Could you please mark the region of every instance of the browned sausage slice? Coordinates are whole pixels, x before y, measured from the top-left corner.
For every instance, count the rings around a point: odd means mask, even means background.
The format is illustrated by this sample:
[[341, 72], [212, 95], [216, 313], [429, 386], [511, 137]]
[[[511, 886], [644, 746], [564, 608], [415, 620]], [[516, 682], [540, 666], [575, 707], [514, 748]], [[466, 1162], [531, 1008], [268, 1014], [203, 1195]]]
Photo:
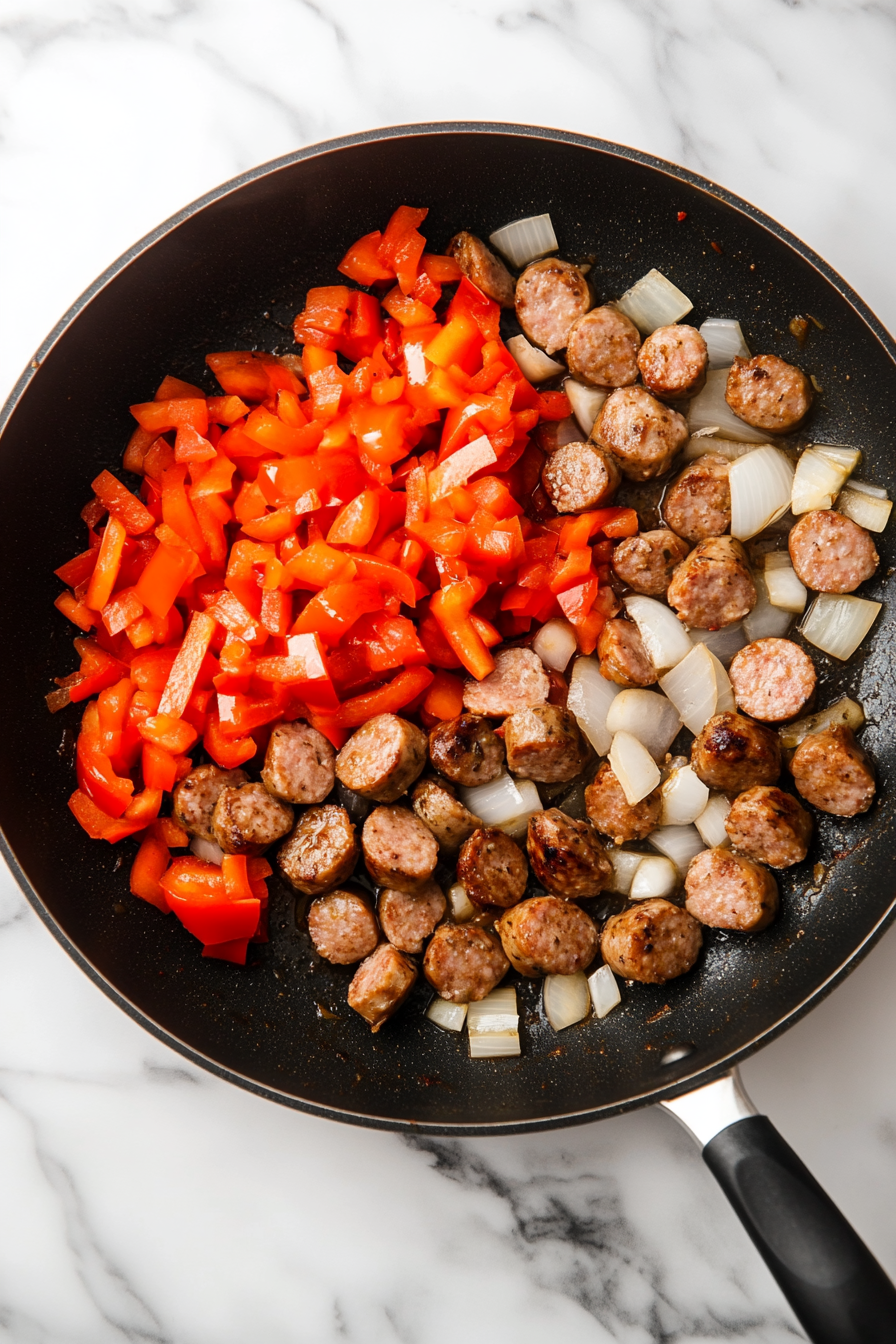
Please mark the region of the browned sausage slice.
[[382, 890], [379, 895], [378, 913], [381, 926], [389, 942], [402, 951], [409, 953], [421, 953], [423, 945], [445, 914], [446, 902], [443, 892], [435, 882], [429, 881], [416, 893], [401, 892], [393, 889]]
[[278, 852], [278, 863], [285, 877], [297, 890], [307, 895], [318, 895], [345, 881], [352, 873], [360, 853], [353, 826], [345, 809], [333, 804], [310, 807], [300, 818], [292, 834]]
[[335, 781], [335, 752], [333, 746], [323, 734], [302, 720], [278, 724], [274, 729], [268, 743], [262, 777], [265, 786], [273, 796], [293, 804], [313, 804], [322, 802], [333, 789]]
[[441, 853], [446, 857], [454, 856], [464, 841], [481, 823], [480, 819], [470, 812], [456, 797], [452, 786], [446, 781], [433, 778], [423, 778], [416, 784], [412, 796], [412, 806], [415, 813], [432, 832], [436, 839]]
[[486, 929], [472, 925], [441, 924], [435, 931], [424, 956], [423, 968], [426, 979], [441, 997], [454, 1003], [468, 1003], [482, 1000], [497, 986], [510, 967], [498, 936]]
[[778, 909], [778, 890], [774, 877], [767, 870], [749, 858], [724, 848], [712, 848], [704, 851], [691, 860], [685, 881], [686, 907], [689, 913], [706, 926], [748, 932], [757, 932], [771, 923]]
[[623, 540], [615, 548], [612, 560], [613, 569], [619, 579], [638, 593], [650, 596], [665, 596], [674, 570], [689, 552], [689, 545], [669, 529], [654, 529]]
[[691, 397], [700, 391], [705, 382], [708, 359], [706, 343], [698, 330], [686, 324], [674, 324], [656, 329], [645, 340], [638, 355], [638, 365], [644, 384], [653, 395], [664, 400], [677, 400]]
[[429, 741], [430, 758], [435, 769], [454, 783], [468, 787], [493, 781], [503, 772], [505, 755], [504, 745], [485, 717], [469, 714], [463, 714], [457, 718], [437, 724], [430, 732]]
[[310, 905], [307, 918], [310, 937], [317, 953], [334, 964], [354, 964], [372, 953], [379, 941], [379, 928], [369, 900], [359, 889], [337, 889], [315, 899]]
[[802, 515], [790, 532], [789, 549], [792, 562], [798, 577], [807, 587], [819, 592], [850, 593], [875, 573], [879, 563], [879, 557], [871, 534], [846, 516], [832, 510], [815, 510]]
[[540, 659], [531, 649], [515, 648], [503, 650], [495, 656], [495, 669], [481, 681], [469, 680], [464, 684], [464, 707], [474, 714], [503, 719], [521, 709], [545, 703], [548, 698], [550, 683]]
[[570, 780], [580, 773], [588, 754], [574, 715], [566, 709], [552, 704], [548, 704], [518, 711], [506, 719], [504, 727], [508, 769], [516, 775], [543, 783], [556, 783]]
[[367, 869], [374, 882], [379, 886], [410, 892], [417, 891], [430, 879], [438, 861], [438, 845], [432, 832], [408, 809], [392, 805], [376, 807], [365, 821], [362, 831], [362, 848]]
[[214, 839], [212, 828], [212, 819], [217, 801], [224, 788], [236, 788], [249, 782], [248, 775], [241, 769], [223, 770], [213, 764], [206, 764], [196, 768], [177, 784], [173, 793], [173, 812], [180, 824], [191, 834], [210, 841]]
[[628, 803], [621, 786], [609, 763], [604, 763], [600, 768], [593, 782], [585, 789], [585, 804], [589, 819], [598, 831], [610, 837], [617, 847], [627, 841], [645, 839], [659, 824], [662, 801], [659, 787], [633, 806]]
[[591, 430], [593, 439], [616, 458], [624, 475], [631, 480], [641, 481], [655, 478], [669, 469], [676, 454], [689, 438], [687, 423], [681, 414], [660, 402], [642, 386], [618, 388], [606, 399]]
[[697, 542], [727, 534], [731, 526], [731, 499], [729, 483], [730, 462], [720, 454], [708, 453], [689, 464], [667, 491], [662, 506], [665, 521], [675, 533], [691, 542]]
[[528, 864], [519, 846], [503, 832], [495, 828], [479, 828], [465, 841], [458, 856], [457, 875], [470, 900], [479, 907], [490, 906], [508, 908], [523, 898], [528, 878]]
[[247, 783], [234, 788], [226, 786], [219, 795], [212, 818], [213, 837], [225, 854], [258, 855], [289, 832], [293, 825], [294, 815], [292, 807], [272, 797], [261, 783]]
[[531, 817], [528, 824], [527, 848], [532, 869], [538, 881], [548, 892], [568, 900], [579, 900], [599, 894], [610, 878], [612, 867], [597, 833], [588, 821], [576, 821], [555, 807]]
[[667, 600], [685, 624], [700, 629], [716, 630], [740, 620], [752, 610], [756, 603], [757, 594], [741, 543], [730, 537], [715, 537], [699, 543], [675, 570], [667, 592]]
[[691, 762], [699, 778], [710, 787], [730, 793], [738, 793], [758, 785], [774, 784], [781, 773], [781, 749], [779, 736], [770, 729], [739, 714], [725, 712], [710, 719], [692, 743]]
[[549, 457], [542, 470], [542, 485], [557, 513], [581, 513], [609, 503], [621, 480], [619, 466], [609, 454], [593, 444], [578, 441], [566, 444]]
[[606, 622], [599, 636], [597, 650], [602, 677], [626, 688], [646, 687], [657, 683], [657, 673], [644, 645], [639, 629], [633, 622], [623, 618], [615, 618]]
[[793, 642], [783, 638], [767, 637], [750, 643], [736, 654], [730, 665], [729, 674], [738, 708], [751, 717], [767, 723], [780, 723], [795, 717], [806, 705], [813, 695], [816, 684], [816, 673], [812, 660], [806, 652]]
[[349, 986], [347, 998], [348, 1004], [370, 1024], [373, 1032], [377, 1032], [405, 1001], [417, 978], [417, 967], [411, 959], [388, 942], [384, 942], [359, 966]]
[[378, 802], [393, 802], [407, 790], [421, 774], [426, 762], [427, 739], [424, 733], [413, 724], [393, 714], [380, 714], [371, 719], [354, 733], [343, 746], [336, 759], [336, 775], [346, 787], [363, 796]]
[[591, 294], [587, 280], [573, 264], [554, 258], [546, 258], [530, 264], [524, 271], [517, 282], [515, 294], [515, 305], [517, 317], [527, 338], [550, 355], [566, 346], [570, 330], [574, 322], [588, 311], [592, 305]]
[[582, 970], [595, 958], [599, 944], [599, 934], [591, 918], [580, 907], [554, 896], [532, 898], [507, 911], [499, 921], [497, 927], [506, 955], [516, 970], [528, 977], [550, 974], [570, 975]]
[[601, 932], [601, 951], [605, 961], [616, 974], [625, 979], [647, 983], [660, 984], [686, 973], [694, 966], [702, 944], [702, 933], [699, 923], [686, 911], [663, 899], [655, 898], [640, 902], [635, 906], [607, 920]]
[[446, 249], [446, 255], [453, 257], [466, 277], [480, 290], [503, 307], [514, 308], [514, 281], [508, 270], [495, 254], [476, 236], [466, 231], [461, 231], [452, 238]]
[[873, 767], [866, 753], [857, 743], [851, 728], [837, 725], [806, 737], [796, 750], [790, 764], [796, 788], [804, 799], [819, 810], [832, 815], [847, 817], [866, 812], [871, 805], [876, 789]]
[[592, 386], [614, 388], [634, 384], [638, 376], [638, 351], [640, 344], [640, 334], [632, 322], [620, 311], [612, 306], [607, 305], [592, 309], [576, 321], [569, 331], [566, 356], [570, 373], [583, 382]]
[[733, 802], [725, 824], [726, 830], [733, 845], [751, 858], [780, 870], [805, 860], [812, 831], [812, 820], [809, 814], [792, 796], [773, 786], [757, 786], [742, 793]]
[[749, 360], [735, 357], [727, 379], [725, 398], [732, 411], [749, 425], [769, 433], [788, 433], [798, 428], [810, 409], [813, 396], [811, 383], [803, 372], [774, 355], [758, 355]]

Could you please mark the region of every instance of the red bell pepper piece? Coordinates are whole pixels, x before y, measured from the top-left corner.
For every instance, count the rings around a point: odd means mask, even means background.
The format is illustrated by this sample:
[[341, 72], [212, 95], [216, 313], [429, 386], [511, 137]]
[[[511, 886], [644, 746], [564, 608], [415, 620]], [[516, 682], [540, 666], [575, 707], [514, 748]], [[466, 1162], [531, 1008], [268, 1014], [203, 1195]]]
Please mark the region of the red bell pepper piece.
[[358, 572], [354, 560], [321, 540], [313, 542], [287, 563], [286, 569], [296, 586], [305, 589], [318, 590], [333, 582], [350, 582]]
[[391, 268], [398, 279], [401, 290], [404, 294], [409, 294], [415, 283], [419, 265], [425, 246], [425, 240], [416, 227], [426, 218], [428, 210], [401, 205], [391, 217], [377, 249], [377, 258], [383, 265]]
[[324, 710], [337, 708], [338, 700], [332, 682], [325, 651], [318, 634], [301, 633], [287, 636], [285, 655], [260, 659], [255, 663], [254, 675], [264, 681], [271, 681], [294, 687], [308, 705]]
[[363, 491], [341, 509], [329, 530], [326, 538], [327, 544], [332, 546], [341, 545], [363, 548], [370, 542], [375, 532], [379, 516], [379, 498], [376, 491], [367, 489]]
[[394, 279], [394, 270], [379, 260], [378, 251], [382, 238], [381, 232], [377, 231], [363, 236], [352, 245], [344, 256], [337, 269], [358, 284], [369, 286]]
[[[207, 612], [194, 612], [187, 633], [174, 661], [159, 706], [158, 713], [178, 719], [182, 717], [192, 694], [201, 667], [216, 629], [216, 620]], [[184, 751], [188, 748], [184, 747], [178, 750]]]
[[87, 633], [98, 624], [98, 618], [96, 613], [91, 611], [84, 602], [79, 602], [71, 592], [66, 591], [56, 598], [54, 604], [58, 610], [83, 631]]
[[305, 308], [295, 317], [293, 329], [296, 343], [302, 345], [307, 343], [324, 348], [335, 349], [336, 339], [346, 325], [350, 291], [346, 285], [313, 287], [307, 291]]
[[446, 640], [461, 662], [476, 680], [481, 680], [494, 669], [494, 660], [470, 617], [472, 607], [484, 595], [485, 583], [472, 577], [449, 585], [433, 595], [430, 604], [430, 612], [437, 622]]
[[249, 878], [247, 857], [243, 855], [233, 855], [225, 854], [221, 863], [221, 868], [225, 891], [230, 900], [249, 900], [256, 898]]
[[422, 710], [436, 720], [451, 720], [463, 714], [463, 702], [464, 682], [459, 678], [446, 671], [441, 670], [436, 673], [424, 700]]
[[433, 679], [433, 673], [426, 667], [416, 667], [401, 672], [388, 684], [376, 690], [365, 693], [345, 701], [333, 718], [340, 727], [355, 727], [364, 723], [370, 718], [382, 713], [396, 713], [417, 699], [429, 686]]
[[159, 882], [167, 869], [170, 858], [168, 847], [163, 841], [149, 833], [143, 840], [130, 872], [130, 889], [133, 894], [153, 905], [165, 914], [170, 913], [170, 907], [164, 891]]
[[142, 747], [142, 773], [145, 786], [149, 789], [157, 789], [168, 792], [173, 789], [176, 781], [177, 769], [175, 756], [169, 752], [149, 741], [144, 741]]
[[163, 543], [158, 546], [135, 586], [136, 595], [148, 610], [154, 615], [161, 618], [168, 614], [178, 593], [193, 571], [196, 558], [195, 554], [190, 548], [169, 546]]
[[159, 882], [172, 910], [187, 930], [206, 944], [216, 945], [234, 940], [252, 937], [258, 925], [261, 903], [257, 898], [235, 900], [226, 895], [221, 869], [197, 859], [176, 857]]
[[210, 421], [220, 425], [229, 426], [248, 414], [249, 407], [240, 397], [233, 395], [225, 395], [218, 397], [208, 397], [207, 402], [208, 413]]
[[462, 277], [463, 273], [459, 265], [453, 257], [436, 254], [424, 253], [421, 259], [421, 269], [437, 284], [443, 285], [458, 282]]
[[110, 516], [103, 533], [96, 564], [90, 579], [84, 601], [94, 611], [101, 611], [111, 596], [120, 569], [125, 540], [127, 535], [124, 525], [117, 517]]
[[68, 806], [79, 823], [92, 839], [103, 839], [110, 843], [115, 843], [145, 828], [147, 823], [143, 820], [130, 820], [125, 817], [116, 818], [103, 811], [79, 788], [71, 796], [68, 801]]
[[356, 620], [365, 613], [382, 610], [383, 598], [378, 585], [369, 581], [356, 581], [352, 583], [341, 583], [331, 584], [313, 597], [293, 624], [291, 634], [318, 633], [327, 645], [334, 646]]
[[186, 426], [190, 426], [203, 436], [208, 433], [208, 409], [204, 398], [189, 397], [157, 401], [130, 406], [131, 412], [142, 428], [157, 435]]
[[155, 526], [155, 519], [141, 501], [108, 471], [104, 470], [93, 480], [91, 488], [110, 514], [118, 518], [129, 535], [138, 535], [148, 531]]
[[179, 755], [188, 751], [197, 740], [198, 734], [193, 726], [179, 717], [157, 712], [138, 725], [138, 730], [143, 738], [169, 752], [173, 755]]
[[248, 402], [260, 402], [271, 398], [282, 388], [297, 392], [302, 392], [302, 385], [291, 369], [285, 366], [278, 357], [265, 352], [251, 351], [232, 351], [206, 355], [206, 362], [226, 394], [239, 397]]
[[203, 746], [214, 762], [223, 769], [235, 769], [252, 759], [257, 751], [257, 745], [251, 737], [231, 737], [221, 732], [217, 707], [215, 704], [210, 711], [209, 718], [203, 738]]
[[99, 735], [82, 731], [78, 738], [76, 752], [76, 770], [79, 787], [103, 812], [114, 818], [122, 816], [130, 803], [134, 790], [133, 782], [116, 774], [109, 758], [101, 748]]
[[144, 607], [134, 588], [126, 588], [119, 591], [102, 609], [101, 616], [104, 626], [110, 635], [116, 635], [140, 618], [144, 612]]
[[433, 308], [403, 292], [397, 285], [382, 299], [382, 308], [402, 327], [418, 327], [435, 321], [435, 313]]

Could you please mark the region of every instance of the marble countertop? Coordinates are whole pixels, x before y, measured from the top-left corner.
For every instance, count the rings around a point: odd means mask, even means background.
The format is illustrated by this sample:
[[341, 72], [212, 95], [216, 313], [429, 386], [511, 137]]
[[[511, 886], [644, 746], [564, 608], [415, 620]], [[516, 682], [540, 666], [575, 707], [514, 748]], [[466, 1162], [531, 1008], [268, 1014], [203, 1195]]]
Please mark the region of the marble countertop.
[[[14, 1344], [248, 1344], [394, 1344], [453, 1344], [458, 1338], [540, 1344], [548, 1332], [570, 1344], [745, 1341], [775, 1344], [803, 1336], [685, 1132], [655, 1110], [558, 1133], [483, 1140], [405, 1139], [310, 1118], [256, 1098], [197, 1070], [131, 1022], [66, 958], [3, 869], [0, 881], [0, 1339]], [[119, 0], [0, 0], [0, 261], [3, 299], [0, 387], [9, 388], [45, 334], [82, 289], [126, 247], [177, 208], [240, 171], [317, 139], [395, 122], [470, 118], [542, 123], [612, 138], [685, 164], [751, 200], [805, 239], [853, 284], [892, 331], [896, 328], [896, 270], [892, 263], [892, 213], [896, 200], [896, 10], [856, 0], [697, 0], [686, 7], [663, 0], [548, 0], [523, 7], [512, 0], [385, 0]], [[855, 974], [808, 1018], [744, 1066], [745, 1082], [893, 1275], [896, 1271], [896, 1033], [896, 931], [889, 932]]]

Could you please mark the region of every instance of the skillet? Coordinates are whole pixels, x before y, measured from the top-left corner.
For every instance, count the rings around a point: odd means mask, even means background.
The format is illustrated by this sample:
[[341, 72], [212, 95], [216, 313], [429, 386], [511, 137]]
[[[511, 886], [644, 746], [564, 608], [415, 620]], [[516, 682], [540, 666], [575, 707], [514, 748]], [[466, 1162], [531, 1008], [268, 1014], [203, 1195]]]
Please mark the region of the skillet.
[[[73, 670], [72, 629], [51, 607], [59, 588], [51, 570], [83, 546], [79, 510], [99, 469], [115, 466], [132, 427], [127, 405], [150, 399], [165, 372], [213, 388], [203, 362], [210, 349], [293, 350], [290, 324], [308, 286], [340, 282], [336, 264], [349, 241], [381, 225], [400, 201], [431, 207], [425, 230], [435, 251], [460, 227], [484, 236], [507, 221], [549, 209], [565, 258], [590, 261], [599, 301], [615, 296], [656, 265], [693, 299], [695, 325], [708, 316], [739, 317], [751, 348], [797, 361], [822, 387], [809, 429], [817, 440], [863, 447], [869, 479], [895, 493], [896, 345], [860, 298], [805, 245], [751, 205], [692, 173], [636, 151], [576, 134], [519, 126], [454, 123], [390, 128], [314, 145], [234, 179], [161, 225], [100, 276], [49, 336], [16, 387], [0, 418], [0, 487], [6, 508], [0, 547], [6, 606], [0, 734], [2, 851], [34, 908], [80, 967], [135, 1020], [203, 1068], [269, 1099], [348, 1123], [440, 1134], [512, 1133], [583, 1122], [655, 1102], [667, 1104], [690, 1129], [813, 1341], [892, 1340], [896, 1294], [870, 1254], [765, 1118], [755, 1116], [737, 1081], [736, 1063], [796, 1021], [851, 971], [894, 917], [893, 848], [896, 685], [891, 657], [893, 528], [879, 539], [881, 569], [863, 591], [885, 607], [860, 653], [843, 665], [814, 650], [821, 706], [848, 692], [863, 704], [869, 721], [861, 738], [878, 765], [880, 790], [872, 811], [856, 819], [819, 818], [810, 859], [781, 876], [782, 912], [771, 928], [752, 940], [710, 931], [698, 970], [665, 986], [634, 986], [611, 1016], [555, 1035], [542, 1015], [537, 982], [518, 983], [524, 1045], [521, 1058], [470, 1062], [463, 1038], [438, 1030], [423, 1017], [429, 991], [419, 985], [399, 1017], [375, 1037], [345, 1005], [346, 975], [314, 958], [290, 894], [272, 881], [270, 945], [255, 948], [246, 970], [202, 958], [184, 928], [128, 895], [129, 842], [113, 848], [88, 841], [67, 813], [76, 707], [51, 718], [42, 701], [53, 677]], [[819, 322], [801, 351], [787, 331], [791, 317], [809, 312]]]

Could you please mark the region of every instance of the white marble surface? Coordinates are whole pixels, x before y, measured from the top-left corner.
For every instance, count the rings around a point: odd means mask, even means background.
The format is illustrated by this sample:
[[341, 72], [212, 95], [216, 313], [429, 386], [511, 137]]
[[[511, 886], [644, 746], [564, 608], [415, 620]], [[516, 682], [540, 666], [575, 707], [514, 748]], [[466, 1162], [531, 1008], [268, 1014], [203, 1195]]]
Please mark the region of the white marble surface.
[[[581, 1129], [525, 1138], [417, 1142], [315, 1120], [256, 1099], [195, 1070], [124, 1017], [66, 958], [3, 872], [0, 888], [0, 1340], [23, 1344], [177, 1343], [446, 1344], [459, 1338], [540, 1343], [547, 1333], [573, 1344], [742, 1340], [778, 1344], [801, 1333], [686, 1136], [666, 1117], [651, 1111]], [[896, 8], [854, 0], [716, 0], [516, 4], [513, 0], [252, 0], [0, 0], [0, 387], [7, 388], [66, 306], [121, 250], [181, 205], [239, 171], [316, 139], [392, 122], [455, 118], [530, 121], [600, 134], [682, 162], [744, 195], [804, 237], [854, 284], [891, 329], [896, 328], [896, 272], [892, 264]], [[744, 1067], [747, 1085], [892, 1272], [896, 1274], [896, 1047], [892, 1025], [896, 978], [896, 932], [891, 932], [850, 980], [803, 1023]]]

